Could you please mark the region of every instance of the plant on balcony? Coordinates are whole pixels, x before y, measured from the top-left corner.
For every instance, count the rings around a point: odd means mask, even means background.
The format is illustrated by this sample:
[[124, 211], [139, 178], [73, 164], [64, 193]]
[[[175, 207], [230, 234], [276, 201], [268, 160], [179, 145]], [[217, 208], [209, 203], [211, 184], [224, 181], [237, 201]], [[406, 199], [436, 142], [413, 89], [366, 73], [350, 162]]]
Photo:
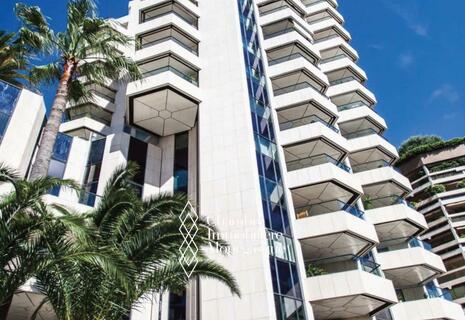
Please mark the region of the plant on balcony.
[[306, 272], [306, 276], [309, 277], [317, 276], [326, 274], [325, 270], [319, 267], [312, 264], [308, 264], [307, 267]]
[[440, 171], [454, 168], [462, 166], [465, 166], [465, 157], [461, 157], [456, 159], [442, 162], [440, 164], [432, 166], [428, 168], [430, 172], [436, 172]]
[[365, 194], [362, 198], [363, 205], [366, 210], [373, 209], [374, 207], [373, 201], [370, 196], [366, 195]]
[[435, 184], [437, 185], [432, 185], [425, 190], [427, 194], [428, 193], [431, 196], [441, 193], [446, 191], [446, 189], [444, 185], [440, 184]]
[[465, 188], [465, 179], [461, 180], [458, 184], [458, 187], [461, 188]]
[[16, 14], [22, 25], [19, 31], [18, 40], [24, 51], [35, 57], [39, 57], [51, 62], [44, 65], [34, 65], [30, 71], [29, 77], [32, 84], [56, 85], [57, 89], [54, 101], [42, 135], [41, 142], [34, 162], [31, 171], [30, 179], [33, 180], [47, 175], [54, 145], [65, 108], [69, 101], [83, 101], [92, 99], [91, 91], [79, 80], [85, 78], [87, 82], [103, 86], [109, 81], [130, 81], [142, 78], [141, 73], [137, 65], [133, 60], [122, 55], [117, 47], [128, 47], [134, 40], [116, 30], [120, 25], [113, 20], [108, 20], [98, 17], [96, 5], [94, 0], [69, 0], [66, 15], [68, 20], [65, 30], [58, 32], [52, 30], [47, 19], [43, 14], [39, 7], [26, 5], [22, 3], [16, 3]]
[[400, 157], [396, 162], [396, 166], [399, 166], [409, 159], [416, 156], [433, 151], [443, 149], [449, 148], [453, 148], [457, 146], [465, 143], [465, 137], [461, 137], [448, 140], [444, 141], [440, 137], [432, 136], [416, 136], [411, 138], [410, 138], [403, 143], [399, 149], [399, 153]]

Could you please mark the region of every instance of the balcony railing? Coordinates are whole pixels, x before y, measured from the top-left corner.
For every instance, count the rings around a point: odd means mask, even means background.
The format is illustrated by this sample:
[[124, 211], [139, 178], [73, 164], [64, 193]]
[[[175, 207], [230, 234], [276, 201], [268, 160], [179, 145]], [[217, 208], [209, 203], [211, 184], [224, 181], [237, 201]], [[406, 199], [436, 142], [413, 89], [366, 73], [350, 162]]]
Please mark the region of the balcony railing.
[[320, 22], [331, 19], [335, 20], [334, 17], [333, 17], [329, 15], [330, 16], [324, 16], [326, 17], [319, 18], [315, 20], [309, 21], [307, 19], [308, 24], [310, 25]]
[[386, 138], [379, 134], [379, 132], [378, 132], [372, 128], [368, 128], [366, 129], [365, 129], [350, 133], [345, 135], [346, 140], [347, 139], [352, 139], [367, 136], [375, 134], [387, 141]]
[[398, 204], [402, 204], [406, 205], [415, 210], [417, 209], [412, 205], [412, 204], [401, 197], [396, 195], [392, 195], [390, 196], [382, 197], [378, 198], [370, 199], [372, 198], [367, 198], [363, 199], [363, 203], [366, 210], [389, 206]]
[[381, 160], [368, 161], [370, 162], [362, 163], [357, 165], [353, 165], [352, 168], [354, 172], [354, 173], [361, 172], [378, 168], [386, 167], [390, 167], [391, 165], [391, 163], [383, 159], [379, 159]]
[[178, 17], [184, 21], [188, 24], [192, 26], [197, 29], [198, 27], [198, 23], [196, 19], [197, 18], [192, 18], [192, 20], [190, 20], [184, 17], [180, 14], [175, 11], [167, 11], [153, 16], [147, 17], [143, 20], [143, 23], [162, 17], [168, 15], [172, 14]]
[[339, 37], [342, 37], [338, 34], [334, 34], [318, 39], [314, 40], [314, 43], [318, 43], [331, 39]]
[[64, 113], [64, 115], [62, 123], [64, 123], [78, 119], [85, 118], [87, 117], [88, 118], [95, 120], [104, 124], [108, 126], [110, 126], [111, 122], [111, 120], [106, 119], [91, 112], [84, 112], [80, 113], [74, 114], [70, 117], [71, 116], [66, 116], [66, 118]]
[[356, 101], [354, 102], [353, 102], [339, 106], [338, 107], [338, 111], [343, 111], [353, 109], [360, 107], [366, 106], [367, 107], [371, 107], [364, 102], [362, 101]]
[[143, 49], [154, 45], [168, 41], [172, 41], [178, 44], [187, 50], [197, 55], [198, 55], [198, 50], [190, 47], [186, 44], [176, 38], [177, 37], [172, 36], [168, 36], [163, 38], [148, 42], [141, 44], [137, 47], [137, 50]]
[[304, 168], [310, 167], [327, 163], [331, 163], [344, 170], [350, 174], [351, 170], [348, 166], [341, 162], [326, 154], [322, 154], [310, 157], [291, 161], [286, 163], [288, 171], [292, 171]]
[[350, 76], [335, 80], [329, 82], [331, 86], [332, 85], [336, 85], [353, 81], [358, 81], [360, 80], [353, 76]]
[[345, 58], [350, 58], [345, 54], [340, 54], [330, 57], [322, 59], [320, 61], [321, 64], [327, 63], [333, 61], [334, 61]]
[[425, 288], [427, 298], [442, 298], [446, 300], [451, 301], [453, 300], [452, 295], [451, 295], [449, 290], [447, 289], [440, 288], [436, 286], [435, 286], [433, 282], [431, 282], [427, 284], [426, 283]]
[[314, 61], [310, 61], [307, 57], [300, 53], [294, 53], [292, 54], [271, 60], [268, 61], [268, 65], [270, 66], [284, 62], [293, 60], [301, 57], [313, 64], [316, 62]]
[[302, 17], [302, 14], [298, 12], [293, 8], [286, 4], [285, 4], [278, 7], [272, 9], [266, 10], [261, 11], [259, 8], [260, 14], [260, 16], [264, 16], [272, 13], [286, 9], [290, 9], [294, 12], [299, 16]]
[[172, 72], [182, 78], [197, 86], [198, 86], [198, 82], [196, 78], [197, 77], [191, 76], [171, 66], [165, 66], [154, 70], [147, 71], [143, 73], [143, 77], [147, 77], [162, 73], [168, 71]]
[[313, 89], [317, 92], [321, 94], [321, 92], [309, 83], [307, 82], [303, 82], [297, 84], [288, 86], [281, 88], [273, 90], [274, 94], [274, 96], [276, 96], [288, 93], [302, 89], [308, 88], [312, 88]]
[[339, 131], [337, 128], [315, 115], [305, 117], [280, 123], [280, 130], [285, 130], [298, 127], [309, 124], [314, 123], [321, 123], [332, 130], [337, 133], [339, 133]]
[[320, 275], [331, 274], [356, 270], [359, 270], [381, 276], [380, 265], [373, 260], [372, 256], [368, 255], [362, 257], [351, 254], [346, 254], [333, 257], [323, 258], [314, 260], [308, 259], [304, 262], [307, 267], [307, 277], [319, 276]]
[[425, 249], [425, 250], [432, 251], [432, 246], [428, 243], [421, 240], [417, 238], [412, 238], [408, 243], [410, 248], [419, 247]]
[[363, 219], [364, 212], [360, 210], [354, 205], [349, 204], [339, 200], [334, 200], [315, 204], [313, 204], [301, 207], [295, 209], [297, 219], [308, 217], [316, 216], [333, 212], [344, 211], [358, 218]]
[[264, 35], [264, 39], [268, 39], [271, 38], [284, 34], [295, 31], [297, 32], [297, 30], [293, 28], [287, 28], [279, 31]]

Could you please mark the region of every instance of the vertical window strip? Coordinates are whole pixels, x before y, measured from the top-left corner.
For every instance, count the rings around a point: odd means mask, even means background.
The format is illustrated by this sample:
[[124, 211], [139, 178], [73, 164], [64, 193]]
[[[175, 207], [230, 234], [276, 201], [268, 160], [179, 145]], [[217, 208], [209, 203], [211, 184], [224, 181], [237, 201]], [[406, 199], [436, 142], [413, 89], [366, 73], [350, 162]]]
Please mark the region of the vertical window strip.
[[[275, 296], [275, 303], [277, 319], [281, 320], [288, 319], [294, 319], [298, 320], [305, 319], [305, 314], [295, 258], [295, 250], [293, 245], [286, 200], [285, 200], [277, 149], [268, 98], [268, 90], [266, 84], [263, 64], [255, 19], [253, 2], [249, 0], [238, 0], [243, 48], [250, 101], [251, 114], [260, 182], [264, 219], [267, 230], [270, 253], [270, 266]], [[277, 232], [283, 239], [277, 240], [273, 238]]]

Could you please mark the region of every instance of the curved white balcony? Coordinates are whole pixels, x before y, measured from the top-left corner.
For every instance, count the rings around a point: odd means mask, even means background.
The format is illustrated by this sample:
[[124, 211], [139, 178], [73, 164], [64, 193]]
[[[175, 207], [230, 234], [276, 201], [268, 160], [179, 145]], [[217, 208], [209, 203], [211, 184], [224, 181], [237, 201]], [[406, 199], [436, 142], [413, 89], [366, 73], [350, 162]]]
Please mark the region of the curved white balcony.
[[[317, 78], [319, 83], [327, 88], [329, 85], [328, 78], [323, 72], [310, 62], [306, 59], [302, 57], [297, 57], [297, 58], [272, 65], [268, 67], [268, 76], [273, 79], [277, 77], [300, 71], [305, 70], [312, 75]], [[294, 78], [287, 85], [291, 85], [295, 83]], [[286, 86], [286, 84], [282, 85]]]
[[[131, 11], [133, 11], [138, 14], [140, 10], [142, 10], [155, 6], [162, 4], [166, 2], [166, 0], [146, 0], [142, 1], [135, 1], [131, 3]], [[177, 2], [194, 14], [198, 16], [200, 16], [200, 11], [199, 7], [194, 4], [193, 1], [189, 0], [176, 0], [176, 3]]]
[[341, 79], [352, 77], [363, 83], [367, 80], [367, 76], [365, 72], [348, 57], [345, 57], [340, 59], [335, 60], [325, 63], [320, 66], [322, 72], [326, 74], [330, 83], [335, 83]]
[[379, 238], [381, 242], [398, 239], [404, 239], [416, 236], [428, 228], [426, 221], [423, 215], [405, 204], [401, 203], [393, 205], [377, 208], [375, 209], [365, 210], [365, 219], [374, 225]]
[[375, 95], [358, 81], [354, 80], [349, 81], [338, 84], [332, 85], [328, 89], [326, 95], [338, 106], [342, 106], [355, 101], [364, 100], [366, 101], [368, 105], [373, 105], [377, 103]]
[[351, 174], [336, 164], [332, 163], [324, 163], [319, 165], [307, 167], [290, 171], [286, 174], [288, 183], [287, 187], [290, 189], [293, 205], [295, 209], [297, 217], [305, 217], [310, 213], [308, 208], [312, 208], [310, 211], [321, 214], [339, 211], [344, 207], [352, 205], [360, 196], [362, 191], [361, 187]]
[[157, 40], [153, 42], [141, 49], [136, 51], [134, 58], [135, 62], [140, 62], [163, 54], [168, 53], [172, 53], [183, 58], [193, 65], [199, 69], [201, 69], [201, 60], [196, 54], [194, 49], [188, 46], [177, 40], [173, 37], [166, 37], [163, 39]]
[[344, 18], [338, 11], [335, 6], [334, 6], [327, 1], [321, 1], [311, 6], [307, 6], [307, 20], [310, 24], [314, 21], [313, 19], [309, 21], [308, 18], [317, 15], [321, 12], [330, 12], [341, 24], [344, 23]]
[[392, 304], [397, 302], [395, 291], [391, 281], [368, 272], [357, 270], [348, 271], [304, 278], [304, 286], [305, 294], [312, 306], [316, 320], [333, 319], [354, 318], [371, 316]]
[[348, 207], [346, 211], [342, 211], [320, 214], [318, 206], [308, 206], [304, 213], [303, 209], [296, 209], [296, 214], [301, 217], [296, 220], [294, 230], [295, 236], [300, 242], [304, 260], [315, 260], [347, 255], [362, 256], [376, 245], [379, 242], [374, 226], [361, 218], [361, 213], [357, 211], [354, 207]]
[[356, 173], [355, 174], [363, 188], [364, 194], [372, 199], [378, 199], [389, 196], [404, 196], [412, 191], [410, 183], [408, 179], [397, 171], [392, 167], [383, 167]]
[[310, 140], [314, 140], [320, 138], [324, 138], [329, 141], [334, 145], [343, 150], [347, 150], [347, 141], [340, 135], [332, 129], [327, 125], [319, 121], [296, 127], [285, 130], [279, 132], [280, 139], [279, 140], [282, 146], [294, 145], [300, 143]]
[[341, 25], [337, 21], [333, 19], [327, 19], [329, 20], [324, 20], [318, 23], [310, 25], [311, 32], [313, 32], [313, 38], [315, 44], [323, 42], [329, 41], [334, 38], [341, 38], [348, 42], [351, 40], [351, 36], [349, 32]]
[[344, 123], [355, 120], [365, 118], [369, 119], [373, 122], [377, 124], [378, 127], [383, 128], [383, 130], [387, 130], [387, 125], [384, 119], [371, 108], [361, 103], [360, 106], [354, 108], [339, 110], [339, 116], [338, 123]]
[[343, 49], [348, 55], [352, 57], [354, 61], [358, 60], [359, 58], [357, 51], [346, 41], [343, 38], [339, 37], [333, 37], [335, 38], [328, 39], [325, 41], [319, 42], [314, 44], [315, 47], [319, 50], [321, 54], [323, 59], [328, 59], [329, 57], [333, 57], [336, 55], [329, 55], [324, 52], [328, 52], [332, 49], [337, 48], [343, 48]]
[[408, 248], [384, 252], [379, 252], [377, 261], [381, 266], [382, 270], [384, 271], [385, 277], [393, 281], [395, 287], [405, 287], [418, 285], [432, 280], [436, 278], [440, 275], [446, 272], [444, 264], [441, 257], [421, 247], [411, 247], [413, 248]]
[[136, 34], [136, 37], [140, 36], [140, 35], [159, 28], [170, 25], [174, 25], [186, 33], [190, 36], [200, 41], [201, 37], [199, 30], [192, 25], [185, 21], [184, 19], [172, 12], [171, 12], [155, 18], [151, 20], [139, 24], [135, 30]]
[[105, 123], [100, 120], [91, 118], [93, 116], [84, 114], [82, 116], [66, 122], [63, 122], [60, 126], [60, 132], [65, 133], [71, 136], [76, 136], [88, 140], [90, 137], [91, 133], [98, 133], [105, 136], [111, 134], [112, 130], [109, 122]]
[[320, 53], [310, 41], [301, 34], [293, 29], [286, 32], [271, 38], [266, 39], [263, 44], [263, 47], [267, 52], [273, 49], [280, 48], [286, 45], [299, 44], [311, 52], [313, 56], [317, 57], [318, 61], [320, 58]]
[[294, 27], [298, 29], [303, 33], [307, 35], [312, 39], [312, 33], [306, 21], [292, 9], [288, 7], [283, 7], [281, 9], [259, 17], [259, 24], [263, 27], [268, 26], [274, 23], [289, 19], [294, 21]]
[[333, 7], [333, 8], [337, 8], [338, 6], [337, 0], [304, 0], [302, 1], [307, 8], [308, 11], [310, 12], [316, 8], [315, 10], [318, 10], [318, 7], [320, 5], [324, 3], [325, 3]]
[[396, 319], [423, 320], [443, 319], [456, 320], [464, 320], [465, 318], [464, 313], [460, 305], [441, 298], [433, 298], [429, 299], [424, 299], [399, 303], [390, 308], [393, 318]]
[[274, 103], [273, 104], [274, 108], [278, 111], [287, 108], [291, 106], [305, 103], [313, 101], [320, 106], [327, 112], [332, 116], [336, 117], [338, 113], [336, 107], [330, 100], [325, 98], [321, 93], [310, 87], [306, 87], [299, 90], [289, 92], [272, 98]]
[[310, 24], [309, 27], [312, 33], [315, 34], [315, 39], [320, 39], [319, 35], [317, 34], [321, 33], [330, 28], [331, 28], [338, 31], [336, 32], [341, 35], [346, 41], [350, 41], [351, 40], [351, 36], [349, 32], [342, 26], [341, 22], [332, 17], [330, 17], [330, 18], [318, 21], [316, 21]]
[[127, 115], [130, 123], [161, 136], [169, 135], [188, 130], [194, 126], [197, 118], [197, 112], [198, 106], [201, 100], [199, 87], [198, 87], [167, 68], [163, 68], [163, 72], [148, 77], [140, 81], [129, 83], [127, 87], [128, 104]]
[[372, 152], [376, 149], [380, 150], [386, 154], [391, 160], [390, 161], [399, 157], [397, 150], [394, 146], [381, 136], [377, 134], [371, 134], [347, 140], [351, 157], [354, 156], [354, 159], [357, 161], [351, 165], [358, 164], [362, 164], [371, 161], [381, 159], [377, 157], [375, 158], [372, 157]]

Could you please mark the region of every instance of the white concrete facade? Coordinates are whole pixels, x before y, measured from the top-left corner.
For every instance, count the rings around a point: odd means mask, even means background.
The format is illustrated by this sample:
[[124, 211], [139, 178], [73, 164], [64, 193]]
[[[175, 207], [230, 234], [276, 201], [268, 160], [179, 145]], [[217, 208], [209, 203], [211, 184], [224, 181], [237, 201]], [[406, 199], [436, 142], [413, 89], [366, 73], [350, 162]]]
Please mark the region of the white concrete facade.
[[[131, 0], [127, 16], [118, 19], [120, 31], [135, 38], [136, 45], [120, 50], [140, 64], [145, 79], [130, 83], [114, 83], [95, 89], [96, 101], [91, 106], [76, 104], [67, 106], [69, 120], [62, 124], [60, 131], [72, 137], [62, 177], [72, 179], [83, 185], [91, 198], [81, 198], [62, 189], [57, 196], [48, 196], [46, 201], [57, 202], [84, 211], [95, 205], [114, 169], [136, 159], [144, 170], [141, 181], [136, 181], [143, 197], [180, 189], [176, 156], [179, 145], [184, 140], [187, 151], [187, 186], [182, 186], [201, 215], [210, 218], [230, 242], [233, 254], [224, 256], [211, 249], [208, 253], [233, 273], [242, 292], [241, 298], [232, 295], [224, 285], [210, 280], [193, 281], [186, 291], [185, 320], [264, 320], [383, 319], [410, 320], [409, 304], [438, 308], [435, 318], [465, 319], [444, 306], [459, 307], [435, 296], [443, 295], [435, 278], [445, 271], [440, 257], [418, 245], [418, 235], [426, 229], [426, 222], [422, 215], [407, 205], [404, 199], [412, 189], [408, 180], [390, 166], [398, 157], [396, 148], [381, 136], [387, 124], [374, 110], [377, 97], [365, 86], [366, 74], [357, 64], [358, 54], [350, 44], [351, 36], [345, 28], [335, 0], [288, 0], [284, 1], [238, 0], [211, 1], [179, 0]], [[162, 320], [172, 319], [169, 293], [164, 294], [160, 304], [158, 293], [149, 293], [140, 306], [131, 313], [130, 320], [157, 320], [161, 305]], [[428, 284], [414, 279], [415, 289], [391, 279], [388, 269], [415, 268], [419, 263], [438, 271], [427, 276]], [[90, 154], [100, 150], [101, 155], [96, 186], [86, 186]], [[399, 305], [395, 289], [403, 293], [403, 302]], [[266, 238], [277, 233], [279, 240]], [[99, 150], [94, 148], [104, 138]], [[430, 300], [422, 294], [428, 290]]]

